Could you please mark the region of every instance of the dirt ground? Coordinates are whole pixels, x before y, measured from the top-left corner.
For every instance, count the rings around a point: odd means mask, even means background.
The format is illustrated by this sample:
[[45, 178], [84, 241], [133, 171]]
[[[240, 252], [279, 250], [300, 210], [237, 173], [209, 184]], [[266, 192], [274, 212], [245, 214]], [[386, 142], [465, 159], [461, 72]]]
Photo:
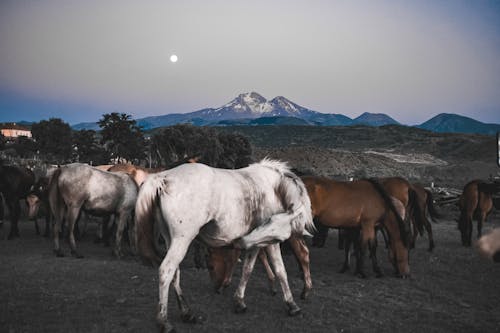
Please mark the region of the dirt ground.
[[[427, 238], [418, 238], [417, 247], [410, 253], [411, 277], [408, 281], [392, 277], [392, 268], [386, 258], [386, 250], [379, 244], [379, 260], [386, 276], [376, 279], [367, 261], [366, 266], [367, 279], [356, 278], [351, 272], [338, 274], [344, 255], [337, 248], [336, 232], [331, 231], [325, 248], [311, 248], [311, 267], [314, 289], [309, 299], [304, 301], [299, 298], [302, 285], [295, 259], [290, 255], [284, 256], [291, 288], [302, 313], [296, 317], [288, 317], [280, 293], [274, 297], [269, 294], [265, 274], [261, 264], [257, 263], [246, 292], [247, 313], [235, 314], [232, 309], [232, 295], [239, 277], [240, 265], [232, 285], [222, 294], [215, 294], [206, 270], [194, 268], [193, 256], [190, 252], [182, 264], [181, 284], [188, 300], [193, 309], [204, 318], [204, 323], [190, 324], [182, 323], [174, 298], [170, 298], [169, 317], [180, 332], [444, 332], [500, 332], [500, 265], [479, 257], [475, 249], [462, 247], [454, 219], [458, 213], [452, 208], [441, 223], [433, 225], [436, 243], [434, 253], [427, 252]], [[156, 332], [155, 315], [158, 293], [157, 270], [143, 265], [130, 256], [118, 261], [111, 254], [111, 249], [92, 242], [96, 225], [92, 224], [78, 244], [85, 258], [77, 259], [71, 257], [57, 258], [52, 254], [52, 241], [35, 234], [33, 223], [24, 220], [21, 224], [21, 239], [7, 241], [8, 222], [0, 231], [0, 332]], [[500, 214], [497, 210], [490, 216], [485, 228], [500, 227]], [[69, 252], [67, 243], [63, 249]]]

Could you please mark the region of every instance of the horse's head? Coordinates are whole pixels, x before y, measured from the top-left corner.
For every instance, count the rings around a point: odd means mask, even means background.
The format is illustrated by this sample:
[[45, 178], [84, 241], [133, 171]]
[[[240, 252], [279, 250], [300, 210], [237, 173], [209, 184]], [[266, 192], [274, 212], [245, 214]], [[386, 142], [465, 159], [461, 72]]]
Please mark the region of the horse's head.
[[40, 198], [37, 195], [33, 194], [29, 194], [26, 198], [26, 202], [28, 206], [28, 218], [31, 219], [35, 219], [38, 214], [41, 202]]
[[231, 249], [225, 248], [208, 248], [207, 259], [207, 266], [211, 280], [214, 282], [215, 291], [220, 292], [224, 288], [228, 286], [231, 280], [232, 275], [232, 271], [239, 257], [240, 251], [232, 248]]

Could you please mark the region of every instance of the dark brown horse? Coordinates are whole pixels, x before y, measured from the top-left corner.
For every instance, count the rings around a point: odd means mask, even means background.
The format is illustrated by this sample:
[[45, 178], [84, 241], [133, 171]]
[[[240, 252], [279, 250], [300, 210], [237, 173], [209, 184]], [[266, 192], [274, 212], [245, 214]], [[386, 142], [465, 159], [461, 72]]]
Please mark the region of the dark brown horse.
[[478, 238], [481, 237], [482, 227], [493, 207], [492, 195], [498, 191], [498, 185], [496, 184], [487, 183], [481, 180], [473, 180], [466, 184], [459, 201], [460, 215], [458, 222], [458, 226], [461, 233], [462, 243], [465, 246], [471, 246], [472, 240], [472, 221], [477, 219], [477, 232]]
[[412, 188], [416, 195], [416, 209], [414, 209], [411, 217], [413, 228], [411, 243], [410, 244], [412, 249], [415, 245], [416, 239], [419, 233], [423, 237], [423, 227], [426, 230], [429, 241], [428, 251], [432, 251], [435, 246], [433, 235], [432, 226], [430, 222], [434, 222], [441, 217], [434, 206], [434, 202], [432, 194], [429, 190], [425, 189], [421, 184], [412, 184]]
[[[19, 236], [18, 222], [20, 215], [20, 200], [26, 198], [29, 193], [30, 189], [34, 183], [35, 177], [32, 171], [26, 168], [15, 166], [5, 166], [0, 161], [0, 192], [2, 195], [8, 208], [11, 221], [11, 225], [8, 239], [12, 239]], [[0, 221], [3, 221], [3, 202], [0, 211]]]
[[[339, 228], [361, 228], [361, 237], [360, 254], [358, 264], [358, 271], [362, 270], [363, 260], [363, 254], [368, 247], [372, 256], [375, 254], [375, 227], [380, 224], [386, 229], [390, 238], [390, 244], [395, 266], [400, 276], [405, 277], [409, 276], [407, 227], [402, 219], [384, 187], [375, 180], [361, 180], [350, 182], [342, 182], [320, 177], [302, 177], [308, 191], [311, 201], [313, 217], [320, 224], [326, 227]], [[377, 258], [372, 257], [375, 263]]]
[[[208, 248], [207, 262], [207, 266], [211, 278], [214, 283], [216, 292], [219, 293], [225, 288], [230, 285], [235, 266], [240, 256], [240, 250], [233, 248]], [[295, 257], [299, 263], [303, 276], [304, 283], [303, 290], [301, 294], [301, 299], [306, 299], [312, 289], [312, 280], [310, 270], [310, 265], [309, 250], [303, 238], [293, 234], [287, 241], [291, 248]], [[261, 249], [258, 256], [265, 269], [268, 278], [270, 282], [270, 290], [273, 295], [277, 293], [274, 285], [275, 281], [275, 276], [271, 267], [268, 262], [266, 252]]]

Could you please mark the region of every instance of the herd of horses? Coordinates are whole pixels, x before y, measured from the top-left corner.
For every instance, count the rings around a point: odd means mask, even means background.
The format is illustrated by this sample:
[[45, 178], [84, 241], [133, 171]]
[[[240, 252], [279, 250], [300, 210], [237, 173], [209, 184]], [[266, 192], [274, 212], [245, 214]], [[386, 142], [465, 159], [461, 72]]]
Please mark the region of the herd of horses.
[[[71, 255], [78, 258], [84, 257], [77, 249], [75, 231], [81, 213], [103, 217], [99, 236], [107, 240], [110, 235], [109, 222], [113, 219], [116, 226], [114, 253], [117, 257], [123, 256], [122, 237], [127, 228], [131, 252], [140, 255], [145, 262], [159, 266], [159, 294], [158, 321], [162, 329], [168, 330], [174, 329], [167, 318], [169, 287], [173, 286], [183, 321], [197, 321], [185, 299], [180, 284], [180, 265], [192, 242], [204, 244], [208, 248], [207, 265], [216, 290], [220, 291], [229, 285], [240, 254], [244, 250], [242, 274], [234, 296], [235, 312], [246, 311], [245, 290], [257, 258], [264, 264], [270, 283], [271, 292], [276, 293], [274, 284], [276, 277], [280, 284], [288, 313], [293, 316], [300, 312], [289, 286], [279, 244], [286, 241], [294, 253], [303, 275], [304, 285], [301, 297], [306, 298], [312, 289], [309, 250], [303, 236], [312, 236], [312, 246], [324, 246], [329, 228], [339, 229], [339, 247], [346, 252], [341, 272], [349, 271], [352, 252], [356, 261], [355, 274], [365, 278], [363, 261], [367, 251], [376, 277], [383, 275], [377, 260], [377, 232], [382, 233], [389, 259], [397, 275], [403, 278], [410, 276], [409, 251], [415, 245], [416, 237], [426, 231], [429, 241], [428, 250], [432, 251], [435, 246], [430, 222], [439, 218], [430, 191], [401, 177], [339, 181], [317, 176], [299, 176], [283, 162], [266, 159], [242, 169], [230, 170], [213, 168], [200, 163], [195, 159], [187, 159], [176, 166], [166, 169], [151, 169], [125, 164], [93, 167], [85, 164], [75, 163], [53, 168], [38, 176], [27, 168], [0, 164], [0, 191], [8, 209], [11, 222], [8, 239], [19, 237], [20, 200], [25, 199], [28, 204], [30, 217], [34, 219], [40, 208], [46, 211], [45, 236], [51, 229], [54, 240], [54, 251], [57, 256], [65, 256], [60, 244], [63, 225], [68, 235]], [[474, 179], [465, 186], [459, 202], [460, 212], [458, 225], [463, 246], [472, 245], [472, 220], [477, 219], [478, 238], [481, 234], [482, 226], [492, 208], [492, 196], [498, 189], [497, 185]], [[491, 246], [491, 242], [485, 241], [490, 247], [485, 250], [492, 258], [500, 260], [500, 245]], [[3, 224], [4, 205], [0, 203], [0, 220]]]

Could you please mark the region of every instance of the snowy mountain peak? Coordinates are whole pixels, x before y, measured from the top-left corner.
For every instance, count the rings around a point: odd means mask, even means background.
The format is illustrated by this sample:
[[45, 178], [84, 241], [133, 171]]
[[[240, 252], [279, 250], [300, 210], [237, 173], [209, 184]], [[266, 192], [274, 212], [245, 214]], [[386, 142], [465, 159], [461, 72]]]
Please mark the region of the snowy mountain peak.
[[299, 113], [301, 108], [301, 107], [282, 96], [279, 96], [274, 98], [269, 102], [272, 104], [278, 109], [281, 109], [288, 112], [289, 113]]

